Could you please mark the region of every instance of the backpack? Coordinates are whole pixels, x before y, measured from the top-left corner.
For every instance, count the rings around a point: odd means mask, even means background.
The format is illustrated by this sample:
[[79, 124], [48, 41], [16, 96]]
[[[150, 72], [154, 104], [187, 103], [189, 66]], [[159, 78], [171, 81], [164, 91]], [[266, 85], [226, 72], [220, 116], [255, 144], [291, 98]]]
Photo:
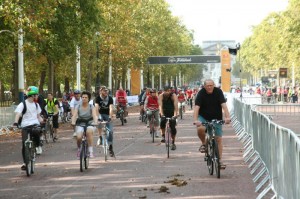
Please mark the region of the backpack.
[[[22, 101], [24, 107], [22, 113], [22, 114], [19, 119], [18, 121], [18, 125], [20, 126], [22, 121], [23, 116], [26, 112], [27, 111], [27, 107], [25, 101]], [[34, 102], [36, 106], [36, 109], [38, 109], [37, 103]]]

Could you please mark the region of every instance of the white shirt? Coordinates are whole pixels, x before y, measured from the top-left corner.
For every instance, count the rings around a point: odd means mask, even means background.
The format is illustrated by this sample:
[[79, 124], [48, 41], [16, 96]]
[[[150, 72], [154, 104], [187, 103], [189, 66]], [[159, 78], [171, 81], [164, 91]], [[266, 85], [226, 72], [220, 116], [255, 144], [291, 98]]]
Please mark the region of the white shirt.
[[[21, 127], [24, 127], [36, 124], [39, 125], [40, 123], [38, 119], [38, 114], [42, 113], [41, 112], [41, 109], [38, 103], [33, 102], [31, 103], [27, 100], [25, 100], [26, 105], [26, 109], [27, 108], [25, 113], [22, 117]], [[24, 108], [24, 104], [21, 102], [17, 107], [15, 111], [15, 113], [20, 113], [21, 115]]]
[[70, 108], [74, 108], [82, 102], [81, 96], [79, 100], [76, 100], [75, 97], [73, 97], [70, 103]]

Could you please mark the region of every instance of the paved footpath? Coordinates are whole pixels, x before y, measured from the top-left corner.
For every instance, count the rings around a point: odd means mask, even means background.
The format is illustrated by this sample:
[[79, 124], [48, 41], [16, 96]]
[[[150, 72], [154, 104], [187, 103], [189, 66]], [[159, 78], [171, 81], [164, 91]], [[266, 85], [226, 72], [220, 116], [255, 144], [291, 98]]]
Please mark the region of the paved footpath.
[[[230, 125], [224, 126], [224, 161], [227, 165], [226, 169], [221, 171], [221, 178], [217, 179], [215, 175], [209, 175], [204, 159], [204, 155], [198, 152], [200, 144], [196, 134], [195, 128], [192, 124], [192, 111], [186, 111], [183, 120], [179, 120], [178, 128], [177, 151], [171, 151], [169, 160], [167, 157], [165, 145], [160, 143], [160, 138], [156, 138], [153, 144], [149, 134], [149, 130], [138, 118], [137, 108], [132, 108], [126, 125], [121, 127], [120, 121], [114, 121], [115, 127], [114, 144], [116, 159], [110, 158], [106, 163], [99, 147], [95, 147], [96, 158], [90, 161], [90, 168], [83, 172], [79, 172], [79, 161], [76, 157], [76, 150], [75, 141], [71, 138], [72, 132], [69, 126], [63, 125], [60, 130], [60, 138], [58, 142], [44, 145], [44, 153], [37, 158], [36, 171], [31, 177], [27, 177], [25, 172], [20, 170], [21, 150], [20, 135], [0, 136], [0, 154], [1, 158], [0, 167], [0, 198], [26, 198], [30, 199], [49, 198], [69, 199], [92, 198], [114, 199], [123, 198], [180, 198], [184, 199], [233, 198], [255, 198], [259, 195], [254, 192], [255, 188], [250, 171], [242, 159], [243, 151], [242, 145], [238, 140]], [[96, 144], [96, 134], [94, 142]]]

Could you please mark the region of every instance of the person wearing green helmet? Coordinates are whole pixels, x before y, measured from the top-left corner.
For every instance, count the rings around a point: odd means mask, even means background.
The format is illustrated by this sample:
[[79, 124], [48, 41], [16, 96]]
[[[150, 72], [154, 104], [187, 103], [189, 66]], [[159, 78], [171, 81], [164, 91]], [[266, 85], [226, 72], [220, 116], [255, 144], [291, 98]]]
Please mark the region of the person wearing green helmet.
[[[25, 163], [24, 158], [25, 152], [24, 143], [28, 136], [27, 135], [30, 128], [23, 128], [26, 127], [37, 125], [41, 125], [39, 124], [43, 122], [43, 119], [40, 114], [41, 113], [41, 109], [39, 105], [39, 104], [34, 102], [34, 98], [38, 95], [38, 88], [34, 86], [29, 86], [27, 90], [27, 99], [19, 104], [15, 110], [16, 116], [15, 115], [15, 120], [13, 126], [20, 126], [22, 129], [22, 154], [23, 160]], [[35, 132], [31, 131], [33, 141], [37, 147], [37, 154], [41, 154], [40, 138], [40, 134], [39, 132]], [[24, 163], [20, 169], [25, 170], [26, 168], [25, 164]], [[22, 120], [20, 123], [19, 120], [22, 116]]]

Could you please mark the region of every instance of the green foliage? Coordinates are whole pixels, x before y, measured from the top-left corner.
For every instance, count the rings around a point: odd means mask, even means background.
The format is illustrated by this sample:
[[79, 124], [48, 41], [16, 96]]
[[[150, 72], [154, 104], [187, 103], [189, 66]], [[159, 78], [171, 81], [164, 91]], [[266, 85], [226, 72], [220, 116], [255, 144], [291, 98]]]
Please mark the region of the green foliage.
[[[106, 0], [78, 0], [70, 1], [66, 0], [48, 1], [16, 0], [2, 0], [0, 4], [0, 30], [9, 30], [15, 33], [22, 27], [24, 34], [24, 48], [25, 72], [27, 84], [36, 85], [45, 81], [43, 88], [51, 87], [48, 82], [52, 75], [58, 84], [64, 84], [66, 79], [74, 86], [76, 73], [76, 46], [80, 46], [81, 51], [82, 83], [88, 80], [86, 75], [90, 73], [94, 83], [97, 72], [100, 72], [102, 84], [106, 84], [109, 52], [112, 52], [113, 60], [113, 76], [116, 81], [126, 81], [125, 71], [129, 68], [139, 68], [144, 70], [149, 56], [185, 55], [196, 54], [202, 54], [200, 47], [193, 45], [193, 32], [187, 29], [177, 17], [172, 16], [167, 3], [163, 0]], [[0, 71], [2, 75], [0, 81], [9, 85], [14, 73], [12, 63], [15, 59], [14, 49], [17, 38], [3, 32], [0, 36]], [[180, 69], [187, 79], [194, 79], [201, 74], [202, 68], [198, 66], [176, 66], [164, 73], [166, 77], [171, 75], [175, 76]], [[100, 50], [100, 59], [97, 63], [96, 48], [97, 44]], [[160, 71], [159, 67], [153, 68], [154, 75], [158, 75]], [[54, 74], [50, 74], [50, 63], [54, 64]], [[42, 72], [46, 72], [46, 77], [41, 76]], [[97, 31], [100, 35], [96, 36]]]

